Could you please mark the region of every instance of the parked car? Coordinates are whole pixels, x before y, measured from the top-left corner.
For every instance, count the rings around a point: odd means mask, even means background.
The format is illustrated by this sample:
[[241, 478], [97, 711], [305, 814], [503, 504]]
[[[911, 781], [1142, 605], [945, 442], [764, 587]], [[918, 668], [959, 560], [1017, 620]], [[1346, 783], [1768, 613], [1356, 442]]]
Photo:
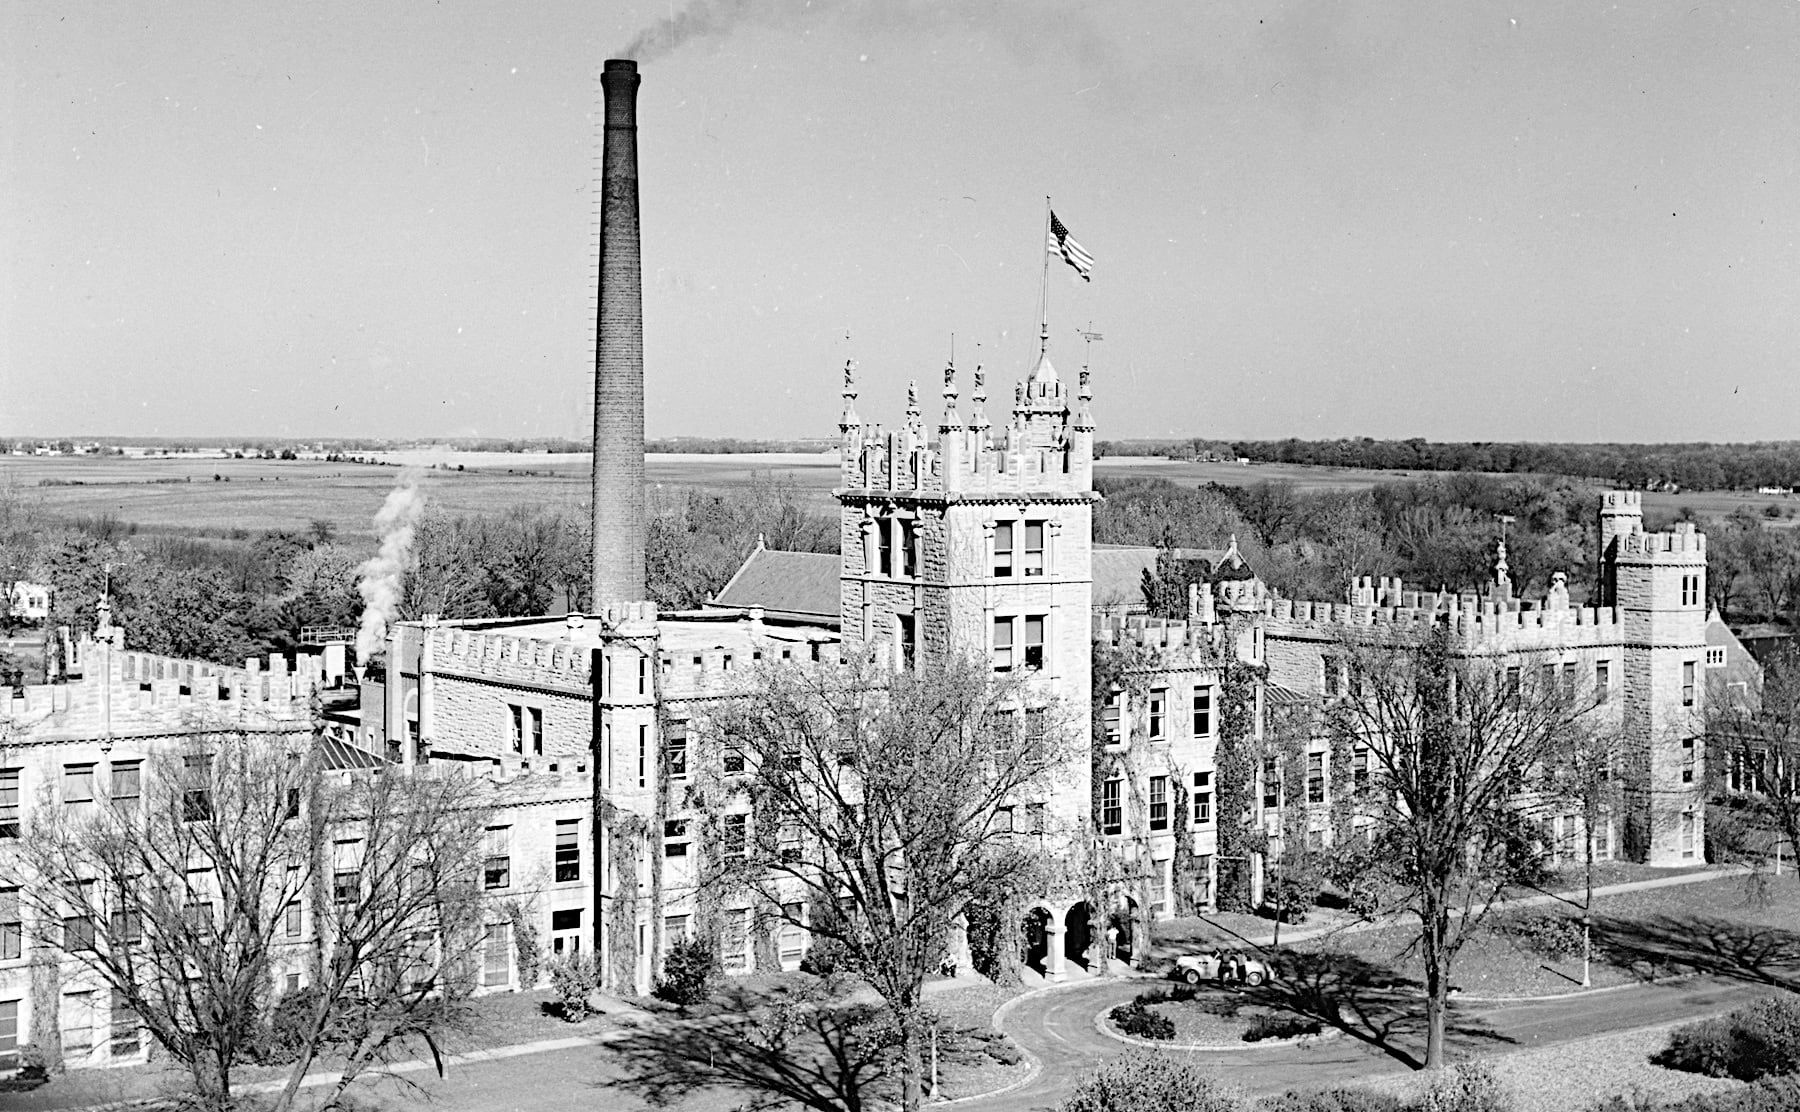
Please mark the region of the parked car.
[[1223, 984], [1241, 984], [1252, 987], [1258, 986], [1269, 980], [1272, 974], [1268, 965], [1261, 960], [1246, 955], [1239, 951], [1216, 951], [1187, 955], [1177, 959], [1171, 975], [1193, 986], [1204, 980], [1217, 980]]

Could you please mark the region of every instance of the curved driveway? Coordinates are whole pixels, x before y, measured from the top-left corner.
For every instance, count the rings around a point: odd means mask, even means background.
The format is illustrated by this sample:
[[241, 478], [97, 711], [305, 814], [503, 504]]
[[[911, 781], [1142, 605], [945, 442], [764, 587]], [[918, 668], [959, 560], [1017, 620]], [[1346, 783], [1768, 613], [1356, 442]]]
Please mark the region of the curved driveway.
[[[1500, 1036], [1492, 1050], [1546, 1045], [1611, 1032], [1678, 1021], [1729, 1009], [1772, 991], [1769, 987], [1698, 978], [1680, 984], [1642, 985], [1561, 999], [1467, 1005], [1457, 1010], [1462, 1017], [1484, 1021]], [[1025, 1112], [1058, 1107], [1080, 1077], [1129, 1047], [1096, 1031], [1094, 1021], [1100, 1011], [1126, 1001], [1156, 981], [1113, 978], [1055, 988], [1020, 1000], [1002, 1019], [1001, 1029], [1040, 1061], [1040, 1073], [1025, 1087], [993, 1098], [971, 1101], [968, 1106], [998, 1112]], [[1326, 1087], [1352, 1078], [1407, 1070], [1405, 1063], [1360, 1039], [1342, 1036], [1317, 1043], [1256, 1050], [1187, 1052], [1251, 1093], [1278, 1093], [1288, 1089]]]

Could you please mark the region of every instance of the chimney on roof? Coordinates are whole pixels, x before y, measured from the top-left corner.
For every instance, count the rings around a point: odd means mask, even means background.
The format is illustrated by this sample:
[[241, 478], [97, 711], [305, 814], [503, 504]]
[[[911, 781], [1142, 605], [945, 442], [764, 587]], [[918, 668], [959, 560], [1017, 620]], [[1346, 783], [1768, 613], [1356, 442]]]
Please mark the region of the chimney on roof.
[[605, 105], [604, 112], [596, 337], [592, 493], [593, 533], [592, 610], [602, 613], [607, 604], [642, 601], [646, 598], [644, 468], [644, 401], [641, 280], [636, 125], [636, 98], [640, 80], [634, 60], [606, 60], [601, 77]]

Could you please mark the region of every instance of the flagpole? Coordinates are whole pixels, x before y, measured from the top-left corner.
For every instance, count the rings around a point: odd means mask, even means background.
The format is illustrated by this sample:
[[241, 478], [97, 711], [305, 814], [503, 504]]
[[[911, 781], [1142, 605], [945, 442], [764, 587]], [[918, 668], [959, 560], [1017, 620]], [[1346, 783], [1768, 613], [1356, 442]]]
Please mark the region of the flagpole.
[[1041, 281], [1041, 301], [1040, 358], [1047, 353], [1048, 331], [1048, 261], [1049, 253], [1048, 246], [1051, 234], [1051, 222], [1053, 213], [1050, 196], [1046, 194], [1046, 215], [1044, 225], [1043, 269]]

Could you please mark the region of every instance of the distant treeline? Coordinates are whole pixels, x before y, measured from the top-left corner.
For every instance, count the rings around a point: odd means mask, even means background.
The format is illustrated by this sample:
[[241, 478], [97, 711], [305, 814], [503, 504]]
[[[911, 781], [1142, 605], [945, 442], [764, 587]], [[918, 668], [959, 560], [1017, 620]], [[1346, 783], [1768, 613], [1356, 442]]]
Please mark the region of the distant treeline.
[[1742, 490], [1800, 485], [1800, 442], [1643, 444], [1621, 443], [1434, 442], [1421, 439], [1252, 440], [1226, 441], [1195, 439], [1102, 441], [1097, 446], [1100, 456], [1166, 455], [1181, 458], [1214, 458], [1367, 469], [1569, 475], [1635, 489]]
[[[127, 446], [183, 453], [214, 451], [241, 451], [272, 458], [291, 458], [297, 450], [324, 451], [333, 453], [393, 451], [424, 447], [447, 447], [454, 450], [517, 453], [580, 453], [590, 451], [591, 441], [565, 438], [445, 438], [426, 440], [268, 438], [168, 438], [123, 436], [44, 439], [0, 439], [0, 453], [15, 451], [27, 454], [37, 445], [67, 454], [76, 452], [78, 445], [101, 445], [100, 454], [116, 454], [119, 447]], [[814, 453], [832, 450], [836, 440], [829, 438], [774, 440], [698, 437], [674, 437], [646, 440], [647, 452], [701, 454]]]

